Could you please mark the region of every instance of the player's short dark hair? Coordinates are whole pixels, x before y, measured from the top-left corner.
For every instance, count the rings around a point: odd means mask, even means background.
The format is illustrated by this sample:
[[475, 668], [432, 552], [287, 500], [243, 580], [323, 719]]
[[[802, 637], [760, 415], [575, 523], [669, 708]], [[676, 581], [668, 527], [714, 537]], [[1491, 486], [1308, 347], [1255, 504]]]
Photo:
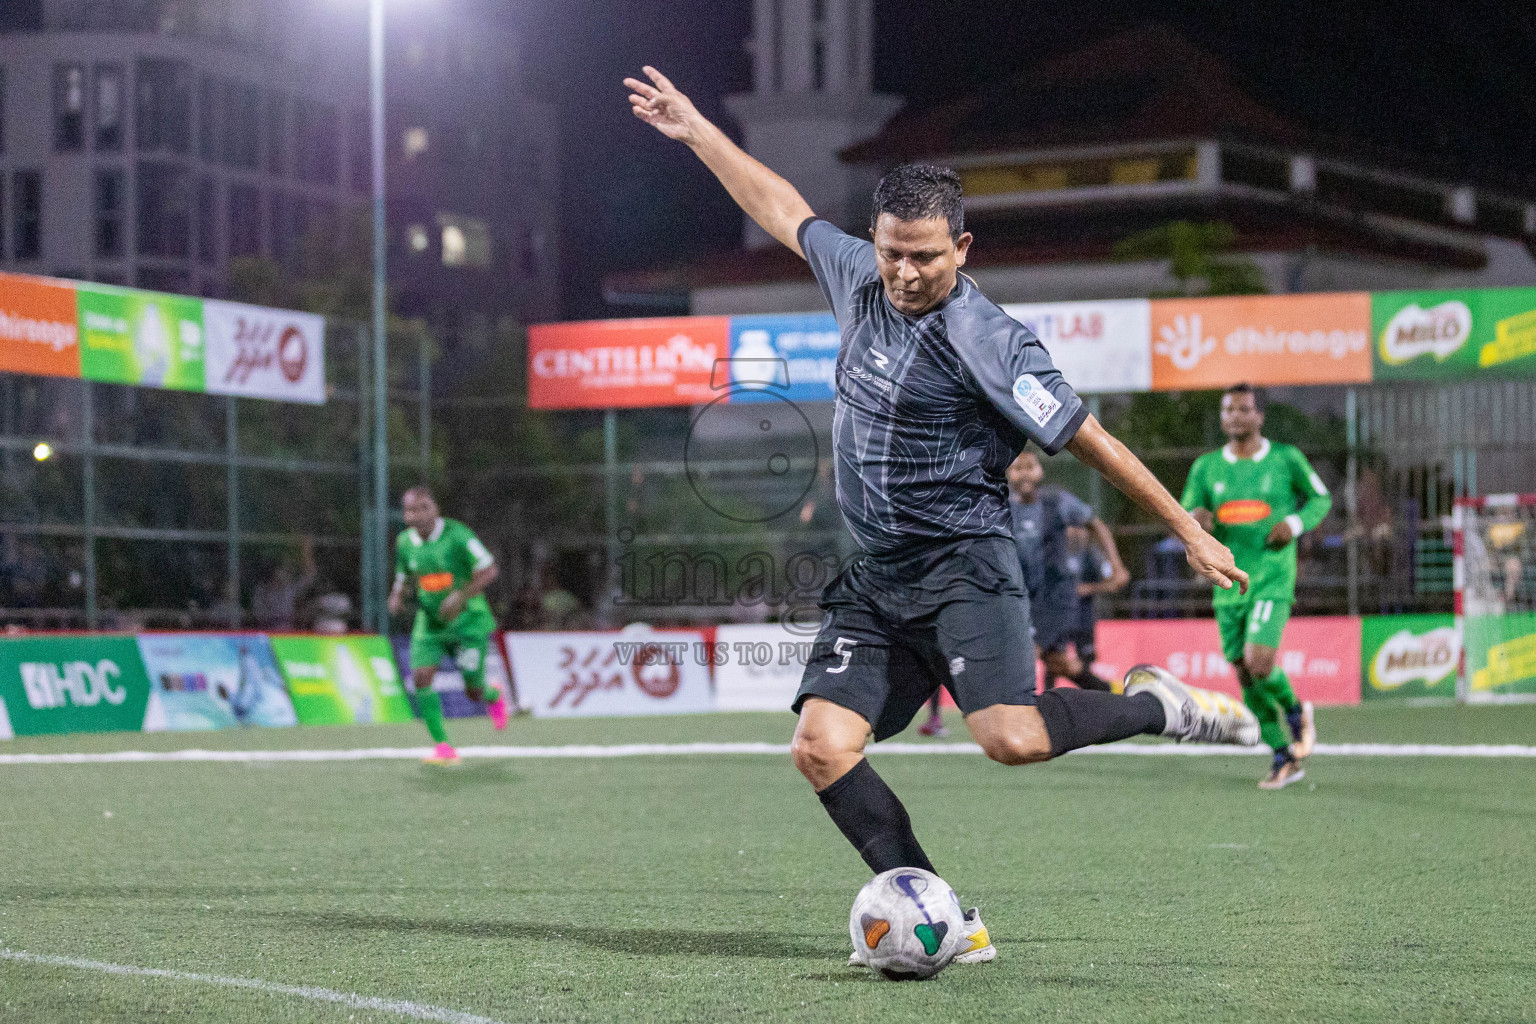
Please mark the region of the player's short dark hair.
[[880, 215], [887, 213], [902, 221], [914, 221], [942, 217], [947, 221], [951, 238], [957, 241], [965, 230], [961, 178], [952, 169], [918, 164], [905, 164], [897, 167], [885, 174], [878, 184], [873, 197], [870, 227], [873, 232]]
[[1246, 394], [1251, 396], [1257, 410], [1263, 413], [1266, 404], [1263, 391], [1246, 382], [1241, 382], [1228, 387], [1223, 391], [1223, 396], [1237, 394]]

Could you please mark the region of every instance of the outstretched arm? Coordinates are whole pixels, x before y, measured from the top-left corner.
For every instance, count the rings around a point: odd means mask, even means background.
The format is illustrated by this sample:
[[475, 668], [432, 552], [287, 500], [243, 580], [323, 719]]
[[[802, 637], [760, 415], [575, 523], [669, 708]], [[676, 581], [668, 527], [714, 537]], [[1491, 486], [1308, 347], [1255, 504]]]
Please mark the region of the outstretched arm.
[[1089, 415], [1066, 447], [1080, 461], [1097, 471], [1140, 506], [1160, 519], [1185, 545], [1188, 562], [1202, 578], [1228, 590], [1235, 584], [1247, 593], [1248, 575], [1237, 568], [1230, 551], [1202, 528], [1134, 454], [1100, 425], [1096, 418]]
[[623, 83], [629, 88], [633, 114], [670, 138], [687, 144], [715, 175], [746, 214], [774, 238], [804, 258], [797, 237], [798, 227], [815, 213], [790, 183], [742, 150], [714, 124], [700, 114], [689, 99], [656, 69], [647, 65], [643, 69], [651, 84], [627, 77]]

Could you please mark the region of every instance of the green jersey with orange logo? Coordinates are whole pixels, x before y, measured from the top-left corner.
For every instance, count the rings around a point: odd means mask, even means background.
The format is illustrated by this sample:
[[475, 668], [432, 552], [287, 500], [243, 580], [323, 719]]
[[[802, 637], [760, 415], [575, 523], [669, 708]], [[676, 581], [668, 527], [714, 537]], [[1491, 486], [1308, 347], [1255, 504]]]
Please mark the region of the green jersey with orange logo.
[[1192, 466], [1181, 502], [1189, 510], [1204, 508], [1213, 513], [1215, 537], [1232, 551], [1238, 567], [1250, 575], [1249, 594], [1242, 595], [1238, 588], [1214, 590], [1213, 605], [1218, 607], [1258, 600], [1294, 602], [1298, 550], [1294, 539], [1279, 550], [1266, 547], [1266, 539], [1277, 522], [1288, 521], [1294, 538], [1319, 525], [1332, 507], [1330, 494], [1303, 454], [1294, 446], [1262, 440], [1259, 449], [1251, 458], [1237, 458], [1230, 446], [1202, 455]]
[[[396, 579], [416, 578], [418, 609], [430, 628], [441, 629], [447, 625], [437, 619], [438, 608], [450, 592], [467, 587], [475, 571], [490, 567], [495, 560], [469, 527], [455, 520], [440, 518], [431, 533], [423, 539], [414, 528], [407, 528], [398, 535], [396, 543]], [[476, 595], [467, 602], [462, 614], [474, 619], [492, 620], [490, 608], [483, 595]]]

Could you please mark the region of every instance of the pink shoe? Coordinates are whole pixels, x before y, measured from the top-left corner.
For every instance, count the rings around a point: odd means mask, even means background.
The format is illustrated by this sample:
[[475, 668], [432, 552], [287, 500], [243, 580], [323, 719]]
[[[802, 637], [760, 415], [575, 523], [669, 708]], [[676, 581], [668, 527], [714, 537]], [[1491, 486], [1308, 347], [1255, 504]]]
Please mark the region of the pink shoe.
[[487, 713], [495, 730], [503, 730], [507, 727], [509, 716], [508, 702], [505, 694], [500, 694], [496, 700], [487, 706]]
[[451, 765], [459, 763], [460, 759], [455, 749], [451, 744], [444, 742], [436, 745], [432, 754], [422, 760], [424, 764], [436, 764]]
[[924, 723], [919, 730], [922, 735], [933, 737], [944, 737], [948, 735], [948, 730], [944, 725], [942, 719], [938, 717], [933, 717]]

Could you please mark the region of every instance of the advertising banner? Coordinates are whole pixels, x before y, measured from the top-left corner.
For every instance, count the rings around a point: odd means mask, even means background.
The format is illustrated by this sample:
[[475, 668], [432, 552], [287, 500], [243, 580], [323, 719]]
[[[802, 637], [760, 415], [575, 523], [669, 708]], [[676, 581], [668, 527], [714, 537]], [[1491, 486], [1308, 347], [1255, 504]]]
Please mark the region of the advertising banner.
[[413, 715], [387, 640], [377, 636], [272, 635], [269, 643], [284, 677], [298, 722], [305, 725], [411, 721]]
[[1152, 388], [1151, 333], [1151, 303], [1146, 300], [1015, 304], [1003, 306], [1004, 312], [1029, 328], [1047, 348], [1057, 368], [1078, 393], [1146, 392]]
[[131, 635], [79, 635], [0, 639], [0, 716], [14, 736], [85, 732], [138, 731], [144, 727], [150, 688], [136, 641]]
[[325, 402], [324, 320], [321, 316], [208, 299], [203, 309], [206, 349], [206, 389], [209, 393], [318, 404]]
[[753, 390], [753, 386], [792, 401], [832, 401], [835, 397], [835, 373], [841, 334], [831, 313], [738, 316], [730, 318], [731, 383], [747, 387], [732, 393], [731, 402], [769, 401], [769, 396]]
[[1418, 698], [1455, 698], [1462, 646], [1452, 615], [1419, 615], [1369, 616], [1362, 619], [1362, 670], [1361, 693], [1363, 700]]
[[[1214, 618], [1174, 620], [1117, 620], [1097, 624], [1098, 662], [1114, 676], [1120, 676], [1134, 664], [1151, 663], [1162, 666], [1193, 685], [1240, 696], [1240, 687], [1232, 669], [1223, 656]], [[1358, 704], [1361, 699], [1361, 626], [1359, 618], [1345, 617], [1301, 617], [1292, 619], [1285, 630], [1279, 661], [1299, 698], [1321, 704]]]
[[202, 299], [85, 284], [77, 285], [81, 372], [86, 379], [103, 382], [195, 391], [204, 390], [204, 357]]
[[1531, 372], [1536, 369], [1536, 288], [1450, 291], [1395, 292], [1375, 293], [1372, 298], [1374, 380], [1430, 380]]
[[703, 631], [660, 631], [631, 627], [621, 632], [506, 633], [505, 642], [513, 679], [522, 702], [537, 717], [640, 715], [705, 712], [715, 709], [709, 675], [710, 647]]
[[74, 289], [58, 282], [18, 275], [0, 275], [0, 371], [53, 376], [79, 377], [81, 372], [77, 319], [77, 304]]
[[1466, 663], [1465, 670], [1472, 699], [1509, 694], [1536, 694], [1536, 612], [1514, 611], [1495, 616], [1468, 616], [1464, 619]]
[[716, 639], [722, 653], [715, 670], [716, 708], [721, 711], [787, 711], [797, 693], [814, 636], [793, 633], [781, 624], [720, 625], [716, 631]]
[[1370, 326], [1371, 296], [1363, 292], [1193, 299], [1154, 300], [1151, 304], [1152, 386], [1157, 390], [1219, 388], [1244, 380], [1258, 386], [1361, 383], [1371, 380]]
[[137, 642], [150, 683], [150, 708], [145, 720], [145, 731], [218, 729], [242, 726], [294, 726], [297, 718], [266, 636], [255, 634], [224, 634], [191, 633], [140, 635]]
[[670, 318], [599, 321], [529, 327], [529, 407], [536, 409], [559, 409], [672, 406], [711, 402], [730, 384], [728, 379], [712, 380], [716, 362], [729, 356], [731, 323], [727, 317], [680, 317]]

